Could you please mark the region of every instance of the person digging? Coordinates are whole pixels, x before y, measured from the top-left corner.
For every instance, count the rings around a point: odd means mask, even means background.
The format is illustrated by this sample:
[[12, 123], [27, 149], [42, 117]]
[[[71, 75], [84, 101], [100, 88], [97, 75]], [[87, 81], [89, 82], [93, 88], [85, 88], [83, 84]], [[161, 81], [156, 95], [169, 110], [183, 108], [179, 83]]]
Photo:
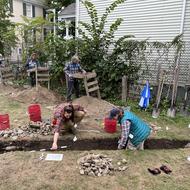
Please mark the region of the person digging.
[[59, 136], [59, 135], [62, 129], [65, 131], [71, 132], [72, 134], [76, 134], [76, 129], [77, 125], [84, 117], [86, 113], [86, 111], [82, 106], [78, 105], [74, 105], [70, 103], [66, 103], [61, 104], [55, 109], [53, 123], [52, 122], [54, 129], [54, 134], [52, 147], [49, 149], [53, 150], [57, 150], [58, 146], [57, 147], [57, 143]]
[[110, 115], [109, 118], [118, 120], [121, 126], [121, 137], [119, 141], [118, 142], [118, 149], [125, 149], [136, 150], [138, 149], [143, 150], [144, 148], [144, 142], [149, 136], [151, 132], [151, 127], [141, 119], [133, 113], [126, 110], [124, 111], [123, 109], [119, 108], [115, 108], [110, 111]]

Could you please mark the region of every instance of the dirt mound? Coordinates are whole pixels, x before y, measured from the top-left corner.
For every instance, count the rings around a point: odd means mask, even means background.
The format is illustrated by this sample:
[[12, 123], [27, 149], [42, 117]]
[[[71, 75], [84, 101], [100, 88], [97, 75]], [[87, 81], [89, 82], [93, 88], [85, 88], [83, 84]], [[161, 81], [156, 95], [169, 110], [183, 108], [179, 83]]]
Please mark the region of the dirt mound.
[[11, 94], [11, 98], [12, 98], [20, 102], [25, 103], [35, 103], [52, 104], [56, 104], [61, 102], [62, 100], [63, 102], [63, 97], [62, 97], [59, 95], [58, 95], [52, 91], [40, 86], [37, 91], [36, 88], [27, 89], [14, 93]]
[[100, 119], [105, 117], [112, 108], [116, 107], [116, 106], [104, 100], [102, 100], [92, 97], [90, 97], [84, 96], [74, 100], [73, 103], [74, 103], [78, 104], [82, 106], [88, 111], [88, 115], [91, 116], [95, 116], [96, 118], [100, 118]]
[[0, 95], [5, 95], [11, 93], [15, 91], [15, 88], [13, 86], [0, 84]]

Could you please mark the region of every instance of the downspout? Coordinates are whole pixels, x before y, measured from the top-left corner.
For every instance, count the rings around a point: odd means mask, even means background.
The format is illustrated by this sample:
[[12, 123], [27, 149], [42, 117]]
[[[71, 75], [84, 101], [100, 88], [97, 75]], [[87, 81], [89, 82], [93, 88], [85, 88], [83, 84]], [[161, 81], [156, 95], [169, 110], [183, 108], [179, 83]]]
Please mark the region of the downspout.
[[79, 34], [78, 30], [79, 24], [79, 12], [80, 2], [79, 1], [81, 0], [76, 0], [75, 15], [75, 39], [77, 40], [76, 53], [78, 56], [78, 47], [79, 49], [78, 45], [79, 47], [78, 40]]
[[75, 37], [78, 38], [79, 34], [78, 33], [79, 19], [79, 8], [80, 4], [79, 0], [76, 0], [75, 14]]
[[183, 1], [183, 5], [182, 14], [181, 21], [180, 34], [184, 33], [183, 32], [184, 26], [185, 15], [186, 5], [187, 0], [185, 0]]
[[[173, 94], [172, 92], [173, 96], [171, 106], [174, 106], [175, 101], [176, 101], [178, 86], [179, 75], [180, 65], [179, 67], [180, 63], [180, 59], [181, 55], [179, 51], [178, 53], [177, 58], [176, 68], [175, 66], [176, 73], [175, 74], [176, 80], [174, 81], [173, 88]], [[180, 32], [179, 35], [183, 34], [184, 26], [185, 15], [186, 7], [186, 1], [188, 0], [184, 0], [183, 3], [182, 13], [181, 20]]]

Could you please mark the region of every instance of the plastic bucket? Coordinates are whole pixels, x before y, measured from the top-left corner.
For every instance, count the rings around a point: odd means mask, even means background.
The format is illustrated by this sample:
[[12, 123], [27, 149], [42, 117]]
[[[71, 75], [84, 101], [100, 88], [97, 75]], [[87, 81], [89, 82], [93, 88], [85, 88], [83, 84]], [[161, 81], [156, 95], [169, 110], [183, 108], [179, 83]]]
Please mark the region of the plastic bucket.
[[0, 115], [0, 130], [5, 130], [9, 128], [10, 128], [10, 126], [9, 115], [7, 114], [3, 114], [5, 115]]
[[115, 133], [117, 128], [117, 120], [113, 119], [105, 118], [104, 121], [104, 130], [109, 133]]
[[30, 120], [31, 121], [35, 122], [40, 121], [42, 121], [41, 114], [41, 109], [39, 104], [33, 104], [28, 107], [28, 112]]

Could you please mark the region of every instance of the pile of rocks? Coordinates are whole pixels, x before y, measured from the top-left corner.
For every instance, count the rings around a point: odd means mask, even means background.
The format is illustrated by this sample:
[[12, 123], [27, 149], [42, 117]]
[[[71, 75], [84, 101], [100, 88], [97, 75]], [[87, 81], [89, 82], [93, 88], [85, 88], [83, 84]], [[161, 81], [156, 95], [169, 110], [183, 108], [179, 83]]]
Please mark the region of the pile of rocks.
[[100, 154], [94, 155], [96, 154], [89, 154], [79, 159], [77, 162], [79, 166], [80, 174], [83, 175], [96, 176], [100, 177], [101, 176], [112, 175], [114, 171], [124, 171], [128, 168], [127, 167], [126, 165], [121, 167], [120, 165], [119, 168], [115, 167], [115, 169], [112, 163], [112, 159], [105, 155]]
[[29, 137], [33, 138], [34, 137], [38, 137], [38, 135], [41, 135], [46, 136], [52, 134], [52, 130], [51, 125], [45, 122], [32, 122], [25, 126], [21, 126], [20, 128], [15, 128], [7, 130], [1, 131], [0, 132], [0, 137], [7, 138], [12, 138], [12, 140], [17, 140], [19, 136], [20, 137]]

